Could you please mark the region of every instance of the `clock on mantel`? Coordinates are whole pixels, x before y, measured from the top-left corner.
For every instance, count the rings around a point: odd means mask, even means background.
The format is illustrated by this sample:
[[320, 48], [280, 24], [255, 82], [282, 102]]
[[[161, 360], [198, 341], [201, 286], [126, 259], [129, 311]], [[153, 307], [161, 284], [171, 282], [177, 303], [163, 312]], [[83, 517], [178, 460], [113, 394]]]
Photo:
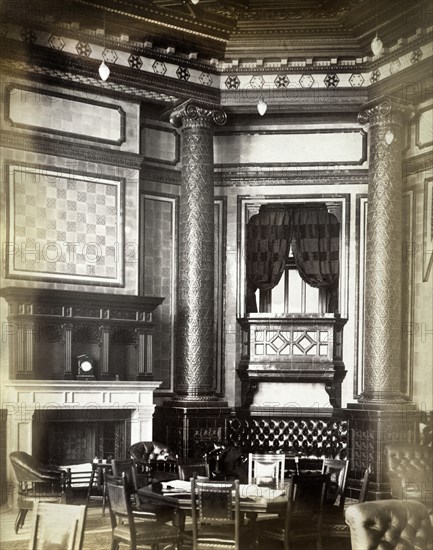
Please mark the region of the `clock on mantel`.
[[77, 357], [78, 363], [78, 367], [77, 380], [95, 380], [95, 370], [94, 365], [92, 359], [90, 359], [88, 355], [84, 354]]

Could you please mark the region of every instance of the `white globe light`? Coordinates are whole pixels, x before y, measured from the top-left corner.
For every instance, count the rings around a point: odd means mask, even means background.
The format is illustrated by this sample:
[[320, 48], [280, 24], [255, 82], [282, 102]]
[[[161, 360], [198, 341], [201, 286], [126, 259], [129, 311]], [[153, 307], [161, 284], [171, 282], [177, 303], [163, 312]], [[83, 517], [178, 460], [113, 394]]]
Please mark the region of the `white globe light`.
[[260, 99], [257, 105], [257, 109], [260, 115], [262, 116], [266, 113], [267, 109], [267, 104], [262, 97]]
[[391, 145], [394, 139], [394, 135], [392, 131], [390, 130], [388, 130], [385, 135], [384, 138], [387, 145]]
[[192, 4], [197, 5], [199, 2], [199, 0], [191, 0]]
[[373, 39], [371, 43], [371, 49], [374, 55], [377, 56], [382, 52], [383, 48], [383, 44], [376, 32], [376, 36]]
[[106, 81], [108, 78], [110, 74], [110, 71], [108, 67], [103, 60], [101, 64], [99, 67], [99, 72], [100, 78], [104, 81]]

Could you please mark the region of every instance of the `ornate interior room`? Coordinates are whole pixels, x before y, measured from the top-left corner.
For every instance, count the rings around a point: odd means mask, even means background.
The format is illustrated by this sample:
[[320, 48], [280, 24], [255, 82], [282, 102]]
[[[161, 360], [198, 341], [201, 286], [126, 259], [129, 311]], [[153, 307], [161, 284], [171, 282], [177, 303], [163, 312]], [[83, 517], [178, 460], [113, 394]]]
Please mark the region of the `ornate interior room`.
[[[8, 454], [22, 450], [44, 463], [71, 465], [99, 459], [126, 458], [130, 445], [144, 440], [164, 443], [185, 459], [203, 455], [218, 442], [241, 448], [243, 453], [284, 453], [288, 456], [348, 459], [347, 488], [359, 486], [365, 469], [370, 467], [369, 500], [388, 498], [391, 491], [384, 448], [392, 444], [431, 445], [433, 397], [433, 78], [432, 3], [426, 0], [76, 0], [4, 1], [0, 28], [2, 89], [1, 144], [1, 295], [2, 344], [1, 475], [12, 484], [14, 477]], [[2, 503], [14, 496], [3, 483]]]

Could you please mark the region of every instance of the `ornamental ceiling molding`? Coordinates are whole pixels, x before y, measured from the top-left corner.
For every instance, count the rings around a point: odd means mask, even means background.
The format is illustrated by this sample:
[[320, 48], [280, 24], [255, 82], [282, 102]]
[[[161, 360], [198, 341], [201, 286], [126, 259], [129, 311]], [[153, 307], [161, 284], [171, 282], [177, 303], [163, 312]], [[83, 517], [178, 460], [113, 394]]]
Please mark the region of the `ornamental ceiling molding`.
[[[431, 37], [432, 29], [425, 33], [419, 33], [412, 39], [399, 46], [404, 54], [397, 57], [400, 48], [395, 48], [392, 61], [384, 58], [382, 64], [368, 70], [361, 70], [361, 64], [354, 73], [350, 67], [331, 59], [332, 65], [314, 63], [291, 67], [288, 59], [283, 70], [273, 67], [250, 69], [248, 73], [239, 68], [237, 73], [223, 70], [220, 76], [213, 68], [207, 72], [183, 66], [178, 59], [175, 64], [127, 51], [127, 43], [122, 50], [104, 47], [99, 44], [84, 43], [77, 39], [54, 35], [48, 32], [9, 24], [0, 36], [6, 37], [3, 53], [11, 52], [11, 57], [17, 57], [20, 50], [29, 52], [28, 58], [36, 57], [38, 61], [16, 60], [2, 61], [5, 71], [15, 70], [30, 72], [40, 77], [49, 76], [58, 81], [67, 81], [96, 88], [103, 92], [115, 92], [142, 100], [170, 103], [189, 97], [202, 101], [219, 101], [219, 93], [222, 92], [221, 106], [247, 106], [261, 96], [280, 106], [287, 100], [291, 105], [305, 102], [309, 92], [318, 97], [316, 104], [330, 104], [336, 100], [336, 93], [349, 94], [383, 85], [391, 84], [422, 65], [428, 64], [433, 55], [433, 42], [419, 43]], [[96, 68], [101, 59], [105, 60], [112, 69], [110, 80], [103, 82], [99, 79]], [[338, 97], [337, 104], [356, 102], [356, 98], [345, 100]], [[329, 94], [328, 98], [320, 96], [320, 93]]]

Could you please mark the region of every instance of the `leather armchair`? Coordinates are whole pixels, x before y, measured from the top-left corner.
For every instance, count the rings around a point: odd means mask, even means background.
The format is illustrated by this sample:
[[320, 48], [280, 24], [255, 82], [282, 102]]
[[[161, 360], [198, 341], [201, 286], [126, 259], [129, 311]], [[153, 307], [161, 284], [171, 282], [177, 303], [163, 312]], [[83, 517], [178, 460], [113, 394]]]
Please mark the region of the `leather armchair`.
[[178, 478], [178, 463], [176, 454], [168, 447], [161, 443], [152, 441], [148, 442], [143, 441], [135, 443], [129, 448], [130, 455], [137, 467], [138, 473], [148, 474], [153, 479], [159, 481], [169, 481]]
[[28, 511], [33, 508], [34, 502], [53, 502], [55, 503], [66, 502], [66, 491], [69, 477], [68, 472], [55, 466], [48, 466], [41, 463], [26, 452], [19, 451], [10, 453], [9, 457], [18, 482], [18, 506], [19, 510], [15, 525], [15, 533], [24, 525], [26, 515]]
[[422, 445], [396, 445], [388, 445], [385, 449], [391, 493], [391, 497], [405, 501], [409, 499], [420, 500], [431, 510], [433, 495], [433, 448]]
[[427, 509], [422, 503], [415, 501], [403, 502], [391, 499], [389, 500], [367, 502], [350, 506], [345, 510], [345, 519], [350, 528], [352, 550], [393, 550], [433, 550], [433, 540], [432, 527]]

